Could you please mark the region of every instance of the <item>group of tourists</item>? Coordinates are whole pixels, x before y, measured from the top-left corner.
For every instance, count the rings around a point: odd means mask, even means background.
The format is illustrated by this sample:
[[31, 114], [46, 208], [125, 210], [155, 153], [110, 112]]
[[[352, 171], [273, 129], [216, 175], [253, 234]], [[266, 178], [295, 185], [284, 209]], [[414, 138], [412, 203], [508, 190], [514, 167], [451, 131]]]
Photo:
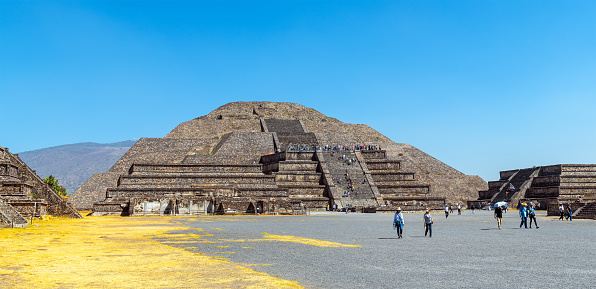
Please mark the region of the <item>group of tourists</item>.
[[521, 220], [520, 225], [520, 229], [523, 225], [527, 230], [528, 226], [528, 218], [530, 219], [529, 224], [530, 222], [530, 227], [528, 228], [532, 228], [532, 220], [534, 221], [536, 229], [538, 229], [539, 228], [536, 222], [535, 211], [535, 207], [534, 203], [530, 203], [530, 206], [526, 203], [522, 203], [519, 207], [519, 213]]
[[[453, 213], [453, 206], [451, 205], [445, 205], [444, 210], [446, 219], [450, 215], [448, 214]], [[461, 204], [458, 203], [457, 205], [458, 215], [461, 215], [462, 211], [462, 207]]]
[[289, 151], [316, 151], [320, 150], [320, 147], [316, 146], [306, 145], [289, 145], [287, 149]]
[[[532, 222], [537, 230], [539, 227], [537, 223], [536, 214], [535, 210], [540, 208], [537, 204], [530, 202], [529, 204], [525, 203], [521, 203], [518, 210], [521, 221], [520, 224], [520, 228], [532, 228]], [[393, 227], [397, 232], [398, 238], [402, 238], [403, 236], [404, 219], [401, 207], [398, 207], [394, 215], [393, 223]], [[427, 209], [423, 217], [425, 232], [425, 236], [432, 237], [432, 229], [433, 219], [430, 213], [431, 209]], [[562, 204], [560, 204], [559, 209], [560, 215], [559, 220], [567, 219], [567, 220], [572, 221], [573, 210], [570, 203], [566, 207]], [[497, 221], [498, 228], [501, 229], [503, 215], [506, 211], [506, 205], [498, 204], [494, 208], [494, 217]], [[450, 212], [453, 212], [453, 206], [445, 205], [444, 210], [446, 218], [448, 217]], [[458, 214], [461, 214], [462, 208], [460, 204], [457, 204]]]
[[293, 145], [288, 145], [287, 150], [290, 151], [345, 151], [368, 150], [381, 150], [381, 145], [350, 145], [352, 146], [344, 145], [328, 145], [320, 146], [305, 144], [291, 144]]
[[560, 215], [559, 220], [563, 220], [564, 216], [566, 220], [572, 221], [573, 210], [571, 206], [571, 204], [568, 204], [567, 208], [564, 207], [563, 204], [559, 204], [559, 211]]
[[354, 145], [350, 146], [344, 145], [333, 145], [335, 146], [328, 145], [324, 145], [321, 149], [321, 150], [326, 151], [346, 151], [367, 150], [381, 150], [381, 146], [379, 145]]
[[[398, 207], [394, 215], [393, 226], [393, 228], [397, 230], [398, 239], [404, 238], [403, 237], [403, 228], [405, 223], [404, 220], [401, 207]], [[430, 213], [431, 209], [427, 209], [423, 217], [423, 221], [425, 230], [425, 236], [433, 237], [432, 236], [432, 225], [434, 222], [432, 217]]]

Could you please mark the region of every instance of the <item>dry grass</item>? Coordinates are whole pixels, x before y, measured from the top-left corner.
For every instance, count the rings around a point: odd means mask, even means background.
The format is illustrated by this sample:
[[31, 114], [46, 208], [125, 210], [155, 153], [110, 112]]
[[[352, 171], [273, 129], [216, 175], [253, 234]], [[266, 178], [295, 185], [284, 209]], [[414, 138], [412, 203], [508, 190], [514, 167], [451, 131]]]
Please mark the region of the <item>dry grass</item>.
[[[0, 229], [0, 288], [103, 288], [107, 287], [130, 288], [294, 288], [301, 287], [294, 281], [283, 280], [219, 258], [210, 257], [165, 245], [155, 240], [159, 238], [167, 238], [166, 232], [189, 229], [174, 217], [136, 218], [106, 217], [88, 217], [83, 219], [53, 219], [35, 222], [40, 226], [31, 226], [19, 229]], [[317, 242], [290, 238], [312, 244]], [[278, 236], [264, 236], [269, 240]]]

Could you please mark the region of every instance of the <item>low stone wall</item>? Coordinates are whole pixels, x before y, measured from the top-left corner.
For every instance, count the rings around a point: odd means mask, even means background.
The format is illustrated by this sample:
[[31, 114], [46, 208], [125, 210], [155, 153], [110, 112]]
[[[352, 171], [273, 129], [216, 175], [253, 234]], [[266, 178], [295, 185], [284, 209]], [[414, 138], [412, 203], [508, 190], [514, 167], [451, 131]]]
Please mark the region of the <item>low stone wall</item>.
[[128, 207], [131, 205], [127, 202], [103, 202], [99, 203], [95, 203], [93, 206], [93, 216], [116, 215], [120, 215], [124, 216], [128, 215]]
[[41, 217], [47, 215], [47, 210], [48, 204], [44, 201], [46, 200], [38, 199], [36, 200], [17, 200], [9, 201], [8, 204], [10, 205], [24, 217], [27, 218], [32, 216], [35, 217]]
[[425, 210], [429, 208], [432, 210], [442, 210], [445, 204], [445, 199], [439, 198], [429, 198], [425, 199], [415, 198], [401, 198], [385, 199], [384, 197], [384, 204], [377, 209], [379, 211], [396, 211], [397, 207], [401, 207], [403, 211], [421, 211]]

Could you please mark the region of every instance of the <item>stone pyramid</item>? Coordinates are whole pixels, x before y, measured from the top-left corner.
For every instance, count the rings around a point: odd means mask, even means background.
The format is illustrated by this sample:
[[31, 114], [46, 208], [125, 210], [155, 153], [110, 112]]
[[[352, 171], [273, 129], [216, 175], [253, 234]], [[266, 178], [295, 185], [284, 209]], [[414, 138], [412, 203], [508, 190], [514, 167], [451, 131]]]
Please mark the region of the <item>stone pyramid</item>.
[[324, 210], [335, 205], [339, 208], [366, 208], [372, 210], [393, 210], [397, 205], [407, 210], [418, 210], [428, 207], [439, 208], [446, 203], [462, 202], [477, 198], [477, 191], [487, 189], [487, 183], [478, 176], [468, 176], [408, 144], [396, 143], [365, 124], [347, 124], [300, 104], [275, 102], [234, 102], [222, 106], [208, 114], [180, 124], [163, 138], [141, 138], [108, 172], [94, 175], [69, 198], [78, 209], [93, 209], [95, 214], [197, 214], [220, 213], [299, 213], [308, 210]]

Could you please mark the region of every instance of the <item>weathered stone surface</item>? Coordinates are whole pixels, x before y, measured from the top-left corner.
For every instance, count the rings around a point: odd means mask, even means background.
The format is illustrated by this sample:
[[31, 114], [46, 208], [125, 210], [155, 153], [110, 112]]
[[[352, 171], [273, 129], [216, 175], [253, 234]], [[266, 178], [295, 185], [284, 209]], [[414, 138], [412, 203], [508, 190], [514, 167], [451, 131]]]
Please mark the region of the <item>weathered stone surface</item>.
[[[180, 124], [162, 139], [140, 139], [107, 173], [95, 175], [70, 198], [77, 208], [90, 208], [95, 201], [105, 209], [111, 197], [125, 200], [134, 196], [130, 189], [153, 190], [152, 198], [169, 195], [171, 200], [178, 199], [191, 188], [201, 188], [203, 197], [208, 196], [214, 211], [218, 211], [220, 205], [226, 211], [271, 210], [289, 212], [304, 206], [321, 209], [334, 203], [369, 205], [386, 205], [382, 195], [391, 197], [390, 205], [412, 203], [413, 208], [424, 202], [460, 202], [475, 198], [478, 191], [487, 189], [487, 184], [479, 177], [465, 175], [410, 145], [395, 143], [365, 124], [347, 124], [299, 104], [270, 102], [237, 102], [224, 105], [208, 114]], [[338, 165], [328, 165], [322, 154], [314, 154], [314, 146], [370, 146], [376, 149], [367, 153], [373, 156], [368, 164], [365, 156], [352, 155], [356, 165], [349, 167], [352, 173], [360, 176], [352, 198], [339, 199], [342, 188], [335, 183], [341, 174]], [[261, 195], [247, 196], [255, 189], [268, 189], [264, 185], [272, 187], [277, 197], [266, 198]], [[227, 199], [216, 197], [217, 190], [232, 190], [234, 196]], [[286, 151], [292, 145], [303, 145], [310, 152]], [[206, 172], [217, 166], [221, 173], [232, 174], [227, 177], [210, 174]], [[254, 168], [242, 167], [238, 165], [258, 165], [261, 169], [256, 173]], [[267, 175], [274, 175], [272, 179], [263, 183]], [[233, 174], [242, 174], [243, 178], [235, 178]], [[147, 169], [138, 170], [142, 165]], [[275, 154], [283, 150], [283, 155]]]
[[55, 216], [63, 216], [79, 218], [81, 217], [77, 211], [64, 199], [53, 191], [53, 189], [48, 185], [16, 155], [14, 155], [7, 149], [0, 146], [0, 221], [11, 226], [24, 226], [28, 224], [26, 217], [39, 217], [48, 214]]
[[479, 192], [479, 197], [477, 202], [490, 202], [501, 201], [505, 192], [510, 184], [514, 184], [516, 190], [508, 196], [508, 200], [515, 206], [522, 202], [540, 202], [546, 209], [548, 206], [548, 215], [554, 215], [558, 214], [558, 208], [559, 204], [573, 203], [574, 212], [586, 207], [582, 214], [583, 218], [591, 218], [596, 217], [596, 212], [592, 213], [592, 204], [596, 202], [596, 164], [561, 164], [555, 165], [529, 168], [517, 170], [500, 171], [501, 180], [489, 183], [489, 190]]

